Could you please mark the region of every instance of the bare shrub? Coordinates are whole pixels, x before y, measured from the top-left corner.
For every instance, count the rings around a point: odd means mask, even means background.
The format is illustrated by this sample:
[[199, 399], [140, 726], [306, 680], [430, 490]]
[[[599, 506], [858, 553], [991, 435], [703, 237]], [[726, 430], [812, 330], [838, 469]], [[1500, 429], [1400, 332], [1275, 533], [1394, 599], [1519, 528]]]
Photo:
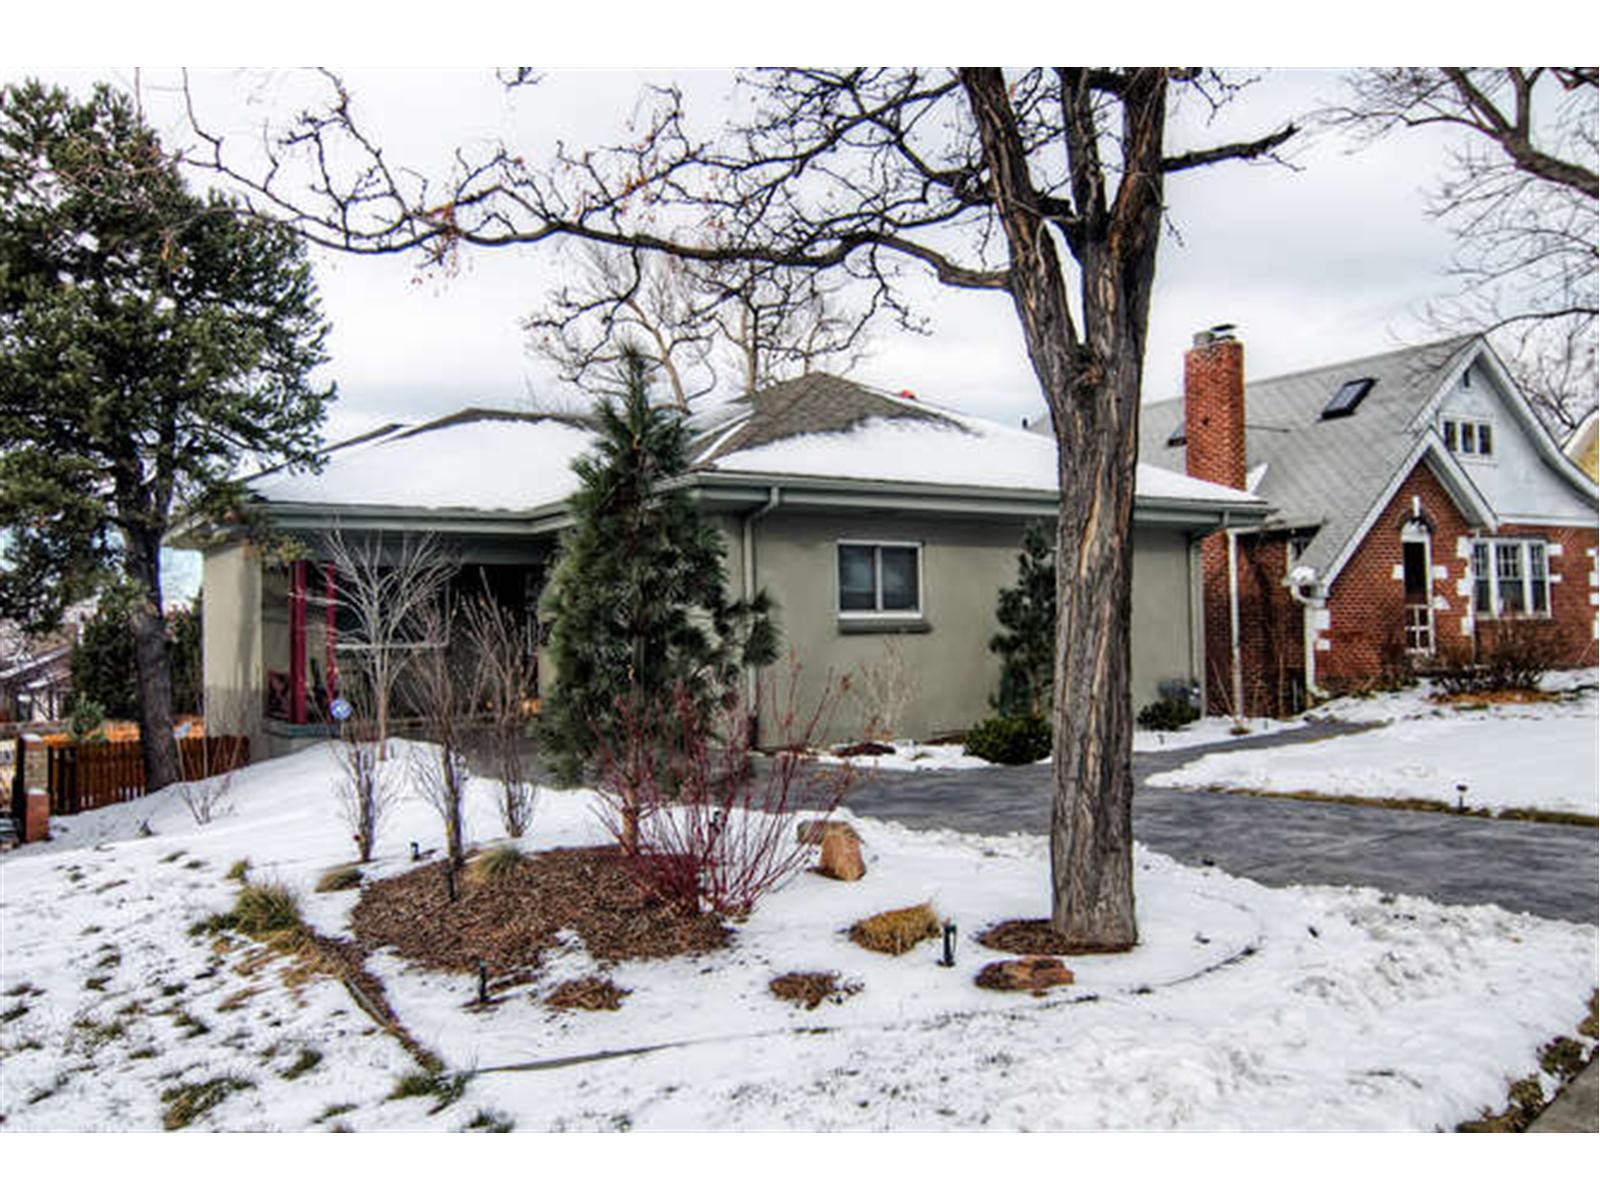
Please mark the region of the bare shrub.
[[423, 612], [436, 603], [456, 564], [431, 535], [408, 536], [386, 548], [380, 538], [350, 539], [337, 529], [324, 540], [325, 554], [334, 567], [334, 601], [353, 631], [336, 638], [336, 650], [351, 660], [368, 696], [380, 753], [388, 743], [391, 704], [399, 679], [416, 650], [415, 631]]
[[415, 614], [413, 640], [414, 652], [408, 676], [408, 689], [412, 706], [420, 715], [421, 730], [427, 744], [413, 746], [406, 763], [416, 789], [441, 817], [444, 827], [447, 858], [457, 867], [465, 861], [465, 793], [470, 774], [464, 746], [468, 723], [464, 705], [471, 699], [470, 677], [460, 655], [452, 653], [450, 620], [443, 603], [436, 599]]
[[855, 781], [852, 767], [822, 768], [791, 747], [807, 745], [837, 701], [831, 677], [813, 711], [802, 720], [794, 707], [799, 672], [792, 669], [785, 698], [772, 697], [772, 723], [782, 749], [756, 769], [750, 749], [751, 714], [740, 702], [711, 715], [682, 687], [670, 703], [638, 713], [620, 704], [623, 745], [602, 747], [601, 818], [618, 842], [631, 872], [645, 887], [688, 914], [709, 911], [727, 917], [745, 917], [760, 898], [783, 884], [806, 864], [811, 848], [795, 837], [798, 815], [827, 817]]
[[1479, 622], [1476, 651], [1467, 646], [1447, 649], [1429, 664], [1436, 692], [1447, 697], [1489, 692], [1537, 690], [1545, 672], [1559, 668], [1574, 660], [1569, 636], [1555, 622], [1539, 618], [1504, 619]]
[[862, 718], [864, 740], [869, 742], [890, 741], [902, 728], [904, 711], [915, 689], [915, 680], [905, 661], [901, 637], [885, 637], [878, 657], [853, 672], [855, 686], [852, 691]]
[[473, 689], [478, 705], [488, 718], [484, 739], [487, 763], [500, 784], [496, 803], [507, 837], [522, 838], [531, 822], [537, 795], [523, 753], [528, 718], [525, 707], [535, 691], [536, 662], [526, 643], [524, 627], [515, 614], [485, 594], [466, 604], [462, 612], [462, 629], [474, 662]]
[[383, 767], [383, 744], [376, 734], [376, 723], [368, 718], [353, 715], [341, 723], [339, 739], [330, 744], [339, 772], [336, 788], [341, 818], [357, 847], [360, 863], [371, 862], [377, 838], [397, 798], [397, 779]]
[[[227, 798], [237, 771], [249, 762], [251, 740], [245, 735], [209, 736], [209, 730], [202, 728], [199, 738], [179, 737], [177, 747], [180, 778], [176, 786], [180, 799], [197, 824], [203, 826], [232, 810]], [[244, 729], [245, 714], [243, 702], [214, 700], [208, 707], [208, 721], [213, 718], [219, 728]]]

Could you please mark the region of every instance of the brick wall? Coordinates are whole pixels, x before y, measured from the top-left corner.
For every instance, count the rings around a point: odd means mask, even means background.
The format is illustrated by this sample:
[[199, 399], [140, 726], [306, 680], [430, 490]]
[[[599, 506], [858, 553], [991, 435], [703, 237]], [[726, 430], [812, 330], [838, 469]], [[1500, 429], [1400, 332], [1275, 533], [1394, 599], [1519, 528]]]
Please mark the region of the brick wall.
[[[1326, 628], [1318, 631], [1318, 684], [1333, 691], [1368, 685], [1404, 659], [1404, 584], [1395, 571], [1402, 562], [1402, 528], [1412, 517], [1414, 496], [1431, 531], [1436, 651], [1471, 655], [1474, 644], [1469, 544], [1474, 532], [1429, 466], [1418, 463], [1335, 581], [1327, 603]], [[1550, 558], [1552, 615], [1558, 626], [1566, 632], [1574, 663], [1595, 663], [1594, 618], [1589, 578], [1596, 561], [1587, 552], [1596, 545], [1595, 529], [1502, 526], [1496, 536], [1534, 536], [1563, 547]]]
[[[1288, 570], [1288, 535], [1241, 536], [1238, 541], [1240, 645], [1244, 706], [1246, 715], [1283, 715], [1295, 710], [1304, 689], [1303, 610], [1282, 584]], [[1216, 533], [1202, 543], [1208, 707], [1213, 714], [1232, 712], [1230, 603], [1226, 535]]]

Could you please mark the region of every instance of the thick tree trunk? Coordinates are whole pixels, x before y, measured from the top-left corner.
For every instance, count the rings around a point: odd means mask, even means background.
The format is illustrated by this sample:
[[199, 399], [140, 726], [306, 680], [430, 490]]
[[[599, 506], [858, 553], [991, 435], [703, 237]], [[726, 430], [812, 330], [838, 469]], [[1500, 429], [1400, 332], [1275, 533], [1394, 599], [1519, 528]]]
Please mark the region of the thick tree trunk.
[[177, 749], [173, 735], [173, 711], [171, 682], [159, 564], [159, 539], [124, 529], [125, 561], [128, 576], [144, 593], [131, 608], [130, 619], [134, 639], [139, 700], [140, 739], [147, 791], [154, 791], [179, 781], [180, 771]]
[[[1132, 751], [1131, 650], [1132, 517], [1137, 463], [1137, 422], [1146, 331], [1162, 202], [1161, 151], [1166, 83], [1161, 71], [1141, 72], [1124, 89], [1123, 182], [1108, 204], [1092, 93], [1080, 72], [1062, 72], [1063, 118], [1074, 206], [1054, 224], [1047, 222], [1004, 79], [997, 69], [963, 69], [961, 75], [979, 130], [991, 194], [1006, 234], [1010, 262], [1007, 281], [1037, 380], [1050, 409], [1058, 446], [1060, 502], [1057, 536], [1057, 638], [1054, 695], [1051, 850], [1053, 927], [1080, 951], [1126, 950], [1138, 941], [1132, 873]], [[1066, 243], [1078, 265], [1083, 329], [1074, 324], [1057, 238]]]

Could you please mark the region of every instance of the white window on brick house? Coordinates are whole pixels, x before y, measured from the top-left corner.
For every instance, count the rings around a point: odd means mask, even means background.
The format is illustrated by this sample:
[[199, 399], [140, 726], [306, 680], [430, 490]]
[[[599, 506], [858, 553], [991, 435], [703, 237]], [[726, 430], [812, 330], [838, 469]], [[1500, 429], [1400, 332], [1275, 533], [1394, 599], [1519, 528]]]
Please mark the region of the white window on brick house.
[[1475, 613], [1485, 617], [1550, 616], [1550, 602], [1547, 551], [1544, 541], [1525, 539], [1484, 539], [1473, 542], [1472, 561]]
[[921, 616], [921, 546], [916, 543], [890, 543], [842, 541], [838, 543], [838, 607], [841, 617], [869, 617], [877, 615]]

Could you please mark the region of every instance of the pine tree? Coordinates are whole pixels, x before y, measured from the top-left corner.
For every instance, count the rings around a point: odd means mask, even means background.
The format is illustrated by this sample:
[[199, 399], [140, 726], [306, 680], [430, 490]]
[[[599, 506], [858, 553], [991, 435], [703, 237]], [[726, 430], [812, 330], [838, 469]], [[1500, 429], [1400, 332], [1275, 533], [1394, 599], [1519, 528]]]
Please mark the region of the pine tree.
[[1004, 630], [991, 638], [990, 650], [1002, 656], [1001, 679], [994, 706], [1002, 716], [1048, 715], [1051, 710], [1057, 621], [1056, 600], [1055, 533], [1046, 521], [1028, 525], [1018, 563], [1018, 584], [1000, 590], [996, 618]]
[[598, 448], [574, 466], [581, 484], [572, 501], [573, 520], [545, 601], [553, 622], [549, 649], [557, 680], [542, 714], [543, 738], [560, 772], [573, 779], [606, 747], [619, 752], [627, 719], [667, 711], [680, 688], [706, 705], [734, 694], [743, 668], [773, 662], [777, 637], [766, 593], [736, 603], [727, 598], [721, 539], [682, 490], [663, 490], [663, 485], [689, 469], [689, 432], [680, 414], [650, 404], [646, 363], [633, 351], [624, 358], [622, 396], [602, 398], [596, 409]]
[[132, 588], [131, 620], [146, 778], [152, 790], [177, 780], [172, 694], [159, 553], [177, 511], [221, 516], [238, 510], [240, 467], [316, 458], [321, 424], [332, 390], [313, 387], [307, 378], [325, 359], [323, 325], [303, 244], [289, 229], [251, 219], [218, 194], [196, 197], [130, 99], [103, 85], [81, 104], [64, 91], [32, 82], [0, 90], [0, 529], [0, 612], [36, 629], [55, 625], [63, 609], [119, 577]]

